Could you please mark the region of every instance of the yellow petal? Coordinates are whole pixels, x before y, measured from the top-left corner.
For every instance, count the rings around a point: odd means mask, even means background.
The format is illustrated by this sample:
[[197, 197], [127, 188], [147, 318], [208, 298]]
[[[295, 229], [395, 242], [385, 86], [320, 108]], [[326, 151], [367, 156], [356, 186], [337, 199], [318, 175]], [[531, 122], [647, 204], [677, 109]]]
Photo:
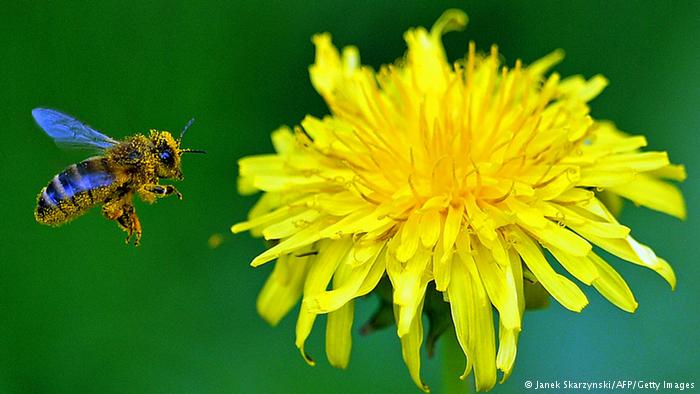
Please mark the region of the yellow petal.
[[448, 66], [446, 57], [441, 42], [433, 37], [422, 27], [418, 27], [407, 31], [404, 36], [408, 49], [407, 58], [414, 82], [420, 92], [431, 92], [435, 93], [440, 92], [444, 92], [447, 86]]
[[564, 192], [553, 199], [554, 201], [562, 203], [574, 203], [586, 201], [594, 197], [594, 192], [585, 189], [579, 188], [573, 188]]
[[250, 195], [258, 192], [258, 189], [254, 186], [254, 182], [252, 177], [239, 176], [237, 183], [237, 189], [240, 195]]
[[355, 211], [360, 207], [364, 207], [365, 203], [361, 198], [350, 192], [341, 192], [339, 193], [321, 193], [314, 195], [313, 199], [309, 202], [309, 207], [313, 208], [333, 216], [346, 216]]
[[320, 232], [319, 237], [322, 238], [330, 237], [337, 238], [347, 234], [352, 234], [360, 231], [368, 233], [383, 226], [388, 223], [393, 223], [393, 220], [387, 217], [381, 217], [375, 208], [367, 207], [346, 216], [332, 225], [326, 227]]
[[[517, 353], [517, 344], [519, 333], [519, 329], [509, 329], [504, 327], [503, 320], [499, 318], [499, 345], [496, 360], [497, 367], [503, 372], [502, 383], [510, 376]], [[508, 253], [508, 266], [505, 267], [507, 282], [515, 288], [516, 303], [518, 308], [519, 314], [522, 317], [525, 306], [525, 300], [523, 288], [522, 263], [520, 258], [516, 251], [511, 248]]]
[[418, 248], [420, 236], [419, 225], [422, 215], [417, 212], [413, 212], [403, 225], [400, 232], [401, 242], [396, 252], [396, 256], [399, 261], [405, 262], [412, 258]]
[[[473, 263], [458, 259], [453, 266], [453, 273], [448, 292], [452, 316], [458, 341], [474, 368], [476, 390], [490, 390], [496, 383], [496, 358], [494, 325], [491, 304]], [[462, 379], [466, 378], [470, 367], [468, 362]]]
[[563, 50], [558, 49], [554, 51], [530, 64], [527, 68], [528, 72], [535, 75], [541, 75], [545, 73], [555, 65], [561, 62], [565, 55]]
[[586, 256], [590, 251], [592, 247], [587, 241], [570, 231], [552, 222], [543, 216], [542, 211], [531, 207], [515, 199], [509, 199], [507, 203], [515, 213], [519, 224], [537, 237], [543, 242], [549, 243], [556, 247], [576, 256]]
[[[444, 247], [443, 235], [440, 235], [433, 253], [433, 274], [437, 291], [444, 292], [449, 284], [451, 273], [451, 269], [454, 250], [451, 246], [447, 251]], [[461, 245], [457, 245], [458, 251]], [[461, 232], [460, 235], [464, 233], [465, 232]]]
[[[312, 260], [304, 286], [304, 298], [312, 297], [325, 290], [329, 283], [339, 264], [344, 260], [349, 260], [349, 251], [351, 244], [351, 239], [324, 241], [320, 243], [318, 255]], [[311, 332], [317, 313], [312, 312], [306, 307], [304, 302], [302, 302], [296, 328], [296, 337], [295, 344], [309, 365], [314, 365], [313, 360], [305, 353], [304, 346], [306, 340]]]
[[643, 136], [628, 136], [610, 139], [601, 135], [601, 128], [614, 127], [607, 125], [603, 122], [599, 122], [595, 124], [596, 129], [593, 133], [593, 136], [596, 140], [594, 145], [590, 145], [586, 146], [587, 152], [589, 154], [596, 152], [595, 157], [602, 157], [612, 154], [639, 150], [637, 149], [647, 146], [647, 139]]
[[588, 199], [574, 206], [568, 208], [574, 210], [578, 213], [592, 220], [611, 223], [619, 223], [615, 217], [609, 210], [599, 199], [594, 197], [595, 198]]
[[[358, 293], [361, 287], [366, 281], [370, 272], [374, 266], [375, 260], [379, 252], [378, 250], [373, 259], [359, 266], [353, 266], [345, 263], [341, 264], [333, 280], [334, 286], [333, 290], [327, 291], [322, 291], [312, 295], [306, 296], [304, 302], [309, 311], [316, 313], [326, 313], [334, 311], [340, 308], [352, 299], [360, 295]], [[376, 275], [372, 281], [376, 285], [379, 279]], [[338, 275], [341, 271], [343, 275]]]
[[[425, 392], [430, 392], [429, 388], [422, 380], [420, 374], [420, 353], [423, 340], [423, 330], [422, 319], [418, 318], [412, 320], [409, 329], [406, 334], [400, 337], [402, 352], [402, 356], [408, 368], [411, 378], [418, 387]], [[398, 321], [399, 307], [394, 305], [394, 315]], [[421, 310], [423, 306], [422, 300], [418, 306]]]
[[686, 211], [684, 198], [678, 188], [668, 183], [660, 181], [648, 176], [641, 175], [636, 178], [634, 182], [613, 187], [608, 190], [628, 199], [635, 203], [682, 219], [686, 219]]
[[585, 215], [587, 213], [577, 207], [558, 206], [558, 209], [563, 215], [562, 221], [569, 227], [575, 231], [584, 234], [592, 234], [600, 237], [611, 238], [624, 238], [628, 236], [630, 232], [629, 228], [616, 222], [611, 222], [599, 221], [597, 216]]
[[476, 254], [473, 259], [478, 269], [478, 273], [491, 301], [498, 311], [504, 325], [510, 329], [520, 329], [520, 314], [518, 308], [516, 290], [513, 283], [507, 280], [506, 273], [496, 262], [490, 252], [484, 246], [477, 242], [474, 242]]
[[465, 200], [465, 207], [464, 209], [469, 217], [470, 222], [470, 226], [477, 234], [482, 242], [487, 242], [495, 240], [497, 237], [493, 221], [477, 204], [473, 196], [468, 196]]
[[316, 59], [314, 64], [309, 67], [312, 84], [319, 93], [323, 95], [329, 94], [333, 91], [342, 72], [340, 57], [338, 51], [332, 43], [330, 34], [329, 33], [315, 35], [312, 40], [316, 48]]
[[269, 154], [265, 155], [261, 155], [245, 157], [238, 160], [239, 172], [240, 176], [245, 177], [249, 177], [254, 180], [257, 176], [265, 174], [273, 174], [283, 172], [285, 172], [285, 161], [275, 154]]
[[589, 257], [590, 261], [596, 266], [600, 276], [593, 281], [593, 286], [607, 299], [612, 303], [621, 309], [631, 313], [635, 311], [638, 305], [632, 292], [624, 280], [614, 269], [595, 253], [591, 253]]
[[272, 143], [275, 151], [281, 154], [288, 153], [292, 152], [296, 147], [296, 143], [293, 132], [288, 126], [283, 126], [279, 128], [272, 132], [271, 137]]
[[[352, 328], [354, 312], [354, 301], [348, 301], [340, 308], [328, 314], [326, 328], [326, 353], [329, 363], [335, 367], [345, 369], [349, 362], [352, 343]], [[341, 266], [333, 279], [334, 284], [334, 288], [342, 286], [349, 278], [353, 271], [347, 266]]]
[[272, 325], [276, 325], [281, 319], [297, 302], [301, 295], [308, 265], [308, 257], [295, 257], [291, 255], [286, 255], [279, 258], [272, 273], [268, 278], [259, 295], [256, 304], [258, 312], [266, 321]]
[[373, 263], [371, 268], [364, 281], [356, 293], [356, 298], [367, 294], [374, 290], [377, 285], [386, 272], [386, 263], [387, 257], [386, 248], [383, 248], [379, 253]]
[[316, 316], [316, 314], [310, 312], [303, 308], [302, 308], [299, 313], [297, 320], [295, 333], [296, 335], [295, 345], [299, 350], [301, 355], [310, 366], [315, 366], [315, 362], [305, 351], [305, 342], [311, 332]]
[[634, 181], [638, 175], [634, 171], [630, 170], [621, 171], [617, 170], [611, 170], [591, 168], [581, 169], [581, 177], [576, 184], [577, 186], [592, 187], [599, 187], [606, 188], [620, 185]]
[[514, 245], [516, 249], [528, 267], [546, 290], [563, 306], [575, 312], [579, 312], [588, 304], [588, 300], [581, 290], [573, 283], [563, 276], [556, 273], [547, 262], [538, 246], [534, 243], [530, 237], [515, 227], [511, 227], [509, 234], [516, 241]]
[[306, 210], [275, 223], [265, 228], [262, 233], [266, 240], [287, 238], [295, 234], [302, 228], [317, 220], [321, 214], [315, 210]]
[[285, 175], [281, 173], [278, 175], [256, 175], [253, 179], [253, 184], [257, 189], [268, 192], [282, 192], [289, 188], [306, 187], [310, 187], [316, 184], [322, 184], [326, 182], [323, 179], [312, 176], [298, 175]]
[[422, 215], [420, 225], [420, 237], [422, 245], [426, 248], [432, 248], [438, 240], [442, 229], [441, 220], [441, 214], [436, 210], [432, 209], [427, 211]]
[[328, 314], [326, 330], [326, 350], [327, 358], [330, 364], [337, 368], [345, 369], [349, 362], [352, 343], [352, 327], [354, 311], [354, 301], [349, 301], [343, 307]]
[[523, 274], [523, 265], [521, 257], [513, 247], [508, 249], [509, 270], [507, 271], [509, 279], [511, 278], [515, 285], [518, 299], [518, 307], [522, 318], [523, 312], [525, 308], [525, 304]]
[[280, 255], [289, 253], [318, 241], [320, 237], [319, 232], [321, 228], [325, 227], [325, 223], [321, 222], [317, 222], [301, 230], [292, 236], [282, 241], [278, 244], [268, 249], [252, 260], [251, 266], [256, 267], [279, 257]]
[[451, 250], [456, 240], [461, 228], [461, 222], [464, 210], [463, 206], [459, 205], [459, 206], [450, 205], [447, 214], [443, 231], [443, 251]]
[[595, 164], [594, 169], [613, 171], [620, 171], [631, 170], [635, 172], [643, 172], [655, 170], [670, 165], [667, 152], [636, 152], [632, 153], [610, 155], [600, 160]]
[[517, 345], [519, 333], [519, 330], [505, 328], [501, 321], [499, 324], [499, 344], [496, 359], [496, 364], [499, 370], [503, 371], [503, 376], [500, 382], [501, 383], [508, 379], [512, 371], [517, 353]]
[[577, 279], [587, 285], [591, 285], [600, 275], [595, 265], [590, 261], [588, 257], [575, 256], [547, 244], [548, 249], [552, 254], [560, 263], [563, 267]]
[[386, 242], [382, 241], [368, 240], [360, 239], [355, 242], [351, 251], [352, 259], [352, 265], [355, 266], [361, 265], [367, 262], [371, 259], [376, 258], [377, 255], [382, 249], [385, 246]]
[[542, 200], [546, 201], [548, 200], [559, 199], [562, 194], [572, 190], [573, 186], [575, 183], [573, 180], [566, 176], [567, 172], [568, 171], [564, 171], [561, 175], [557, 176], [550, 180], [544, 185], [536, 189], [537, 196]]
[[346, 264], [350, 259], [349, 253], [352, 243], [351, 238], [345, 238], [338, 240], [327, 240], [320, 242], [318, 254], [314, 257], [307, 276], [304, 287], [304, 298], [316, 296], [325, 290], [339, 265]]
[[281, 220], [289, 215], [290, 211], [290, 206], [284, 206], [271, 212], [252, 218], [247, 221], [235, 224], [231, 228], [232, 233], [238, 233], [252, 229], [252, 228]]
[[335, 367], [345, 369], [349, 362], [352, 344], [352, 327], [354, 311], [354, 301], [349, 301], [343, 307], [328, 314], [326, 329], [326, 350], [327, 358], [330, 364]]
[[650, 172], [649, 175], [677, 181], [684, 181], [687, 176], [685, 168], [683, 165], [676, 165], [672, 164], [657, 170]]
[[392, 281], [394, 288], [394, 304], [399, 305], [399, 312], [396, 323], [397, 327], [397, 334], [401, 337], [407, 334], [414, 319], [421, 319], [420, 309], [417, 306], [423, 302], [427, 284], [431, 278], [426, 272], [426, 267], [430, 259], [429, 252], [421, 250], [407, 263], [404, 271], [400, 273], [397, 279]]
[[609, 81], [601, 75], [597, 75], [586, 81], [580, 76], [576, 76], [568, 78], [562, 81], [560, 87], [566, 94], [579, 100], [586, 102], [591, 100], [600, 94], [607, 85]]
[[585, 234], [586, 238], [601, 248], [614, 255], [630, 262], [652, 269], [665, 279], [674, 290], [676, 283], [676, 278], [672, 268], [665, 260], [656, 256], [652, 249], [645, 245], [639, 243], [633, 238], [629, 236], [624, 239], [615, 239], [598, 237], [591, 234]]

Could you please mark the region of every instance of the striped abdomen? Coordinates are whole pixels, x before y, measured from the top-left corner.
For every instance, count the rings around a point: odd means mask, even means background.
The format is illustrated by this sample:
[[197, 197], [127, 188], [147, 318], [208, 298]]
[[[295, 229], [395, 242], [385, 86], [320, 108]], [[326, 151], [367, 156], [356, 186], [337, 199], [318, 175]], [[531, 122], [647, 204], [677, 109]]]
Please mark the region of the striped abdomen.
[[108, 165], [105, 159], [101, 157], [95, 157], [70, 166], [53, 178], [46, 187], [42, 189], [38, 197], [37, 206], [35, 213], [36, 220], [41, 223], [48, 224], [60, 224], [78, 216], [97, 204], [103, 202], [114, 188], [115, 178], [108, 170]]

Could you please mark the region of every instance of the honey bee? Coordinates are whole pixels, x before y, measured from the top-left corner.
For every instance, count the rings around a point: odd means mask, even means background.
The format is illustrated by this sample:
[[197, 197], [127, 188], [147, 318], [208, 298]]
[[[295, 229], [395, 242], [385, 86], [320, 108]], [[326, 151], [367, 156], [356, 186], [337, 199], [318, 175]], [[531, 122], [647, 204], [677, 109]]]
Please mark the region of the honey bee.
[[150, 130], [149, 136], [137, 134], [120, 141], [110, 138], [72, 117], [52, 109], [36, 108], [31, 112], [38, 125], [61, 147], [90, 149], [101, 154], [68, 167], [52, 179], [39, 193], [35, 213], [37, 223], [58, 226], [82, 215], [92, 207], [102, 204], [102, 213], [107, 219], [116, 221], [119, 227], [127, 232], [126, 244], [134, 237], [134, 245], [139, 246], [142, 229], [131, 198], [136, 194], [147, 203], [154, 203], [156, 199], [174, 194], [181, 200], [183, 195], [173, 186], [159, 184], [160, 178], [182, 180], [181, 157], [182, 153], [205, 153], [204, 151], [180, 148], [181, 139], [194, 120], [187, 124], [176, 141], [169, 131]]

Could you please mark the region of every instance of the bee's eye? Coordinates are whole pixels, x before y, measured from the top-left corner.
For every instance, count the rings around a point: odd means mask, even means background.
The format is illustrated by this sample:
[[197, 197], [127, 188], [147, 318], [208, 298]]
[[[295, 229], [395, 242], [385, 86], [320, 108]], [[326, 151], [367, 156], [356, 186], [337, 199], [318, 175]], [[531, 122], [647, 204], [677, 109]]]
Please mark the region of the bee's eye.
[[159, 157], [161, 161], [162, 162], [169, 165], [173, 164], [173, 155], [171, 151], [169, 150], [165, 150], [159, 154]]

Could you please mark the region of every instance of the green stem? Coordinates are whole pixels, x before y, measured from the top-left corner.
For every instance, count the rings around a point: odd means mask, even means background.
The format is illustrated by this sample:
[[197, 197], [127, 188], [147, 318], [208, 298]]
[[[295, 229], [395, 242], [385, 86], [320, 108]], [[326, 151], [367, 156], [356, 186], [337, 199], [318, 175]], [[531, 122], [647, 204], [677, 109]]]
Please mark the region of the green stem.
[[463, 374], [466, 363], [466, 358], [460, 346], [452, 329], [448, 329], [440, 338], [442, 354], [442, 378], [443, 388], [442, 392], [449, 394], [462, 394], [472, 392], [472, 387], [468, 380], [464, 381], [458, 378]]

